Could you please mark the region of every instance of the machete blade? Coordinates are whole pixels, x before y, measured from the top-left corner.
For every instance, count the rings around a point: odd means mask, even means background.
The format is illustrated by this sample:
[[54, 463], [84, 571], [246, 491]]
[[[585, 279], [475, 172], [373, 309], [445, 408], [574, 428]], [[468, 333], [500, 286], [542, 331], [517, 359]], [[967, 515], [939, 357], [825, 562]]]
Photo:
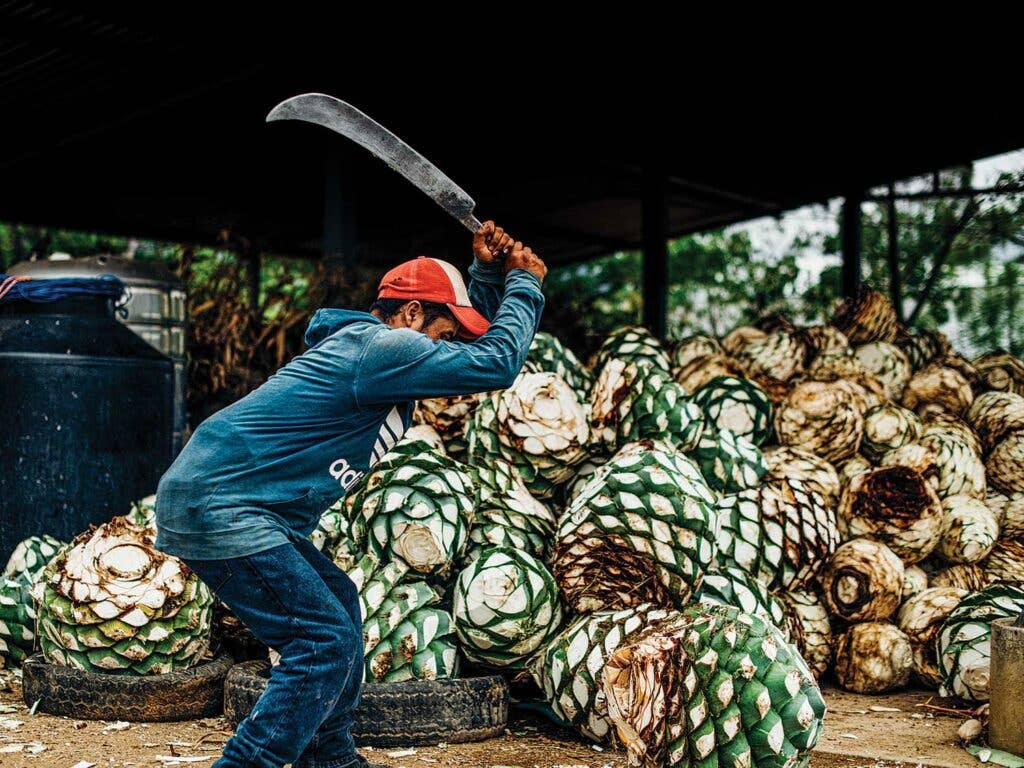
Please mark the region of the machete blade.
[[482, 225], [473, 213], [475, 201], [439, 169], [397, 136], [357, 108], [330, 95], [319, 93], [306, 93], [284, 100], [268, 113], [265, 121], [298, 120], [323, 126], [351, 140], [376, 156], [439, 204], [446, 211], [474, 233]]

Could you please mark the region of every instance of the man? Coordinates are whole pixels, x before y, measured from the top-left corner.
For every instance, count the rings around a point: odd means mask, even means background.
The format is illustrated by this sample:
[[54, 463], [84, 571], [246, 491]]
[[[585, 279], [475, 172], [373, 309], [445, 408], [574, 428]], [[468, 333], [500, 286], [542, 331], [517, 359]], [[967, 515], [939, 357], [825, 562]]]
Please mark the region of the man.
[[370, 312], [323, 309], [314, 314], [305, 336], [309, 349], [274, 374], [257, 390], [203, 422], [159, 483], [156, 502], [157, 548], [182, 559], [263, 643], [281, 653], [264, 694], [230, 739], [213, 768], [279, 768], [288, 762], [299, 768], [345, 768], [367, 764], [356, 752], [349, 731], [363, 676], [362, 626], [356, 591], [350, 579], [308, 541], [322, 511], [353, 487], [408, 429], [415, 400], [507, 388], [521, 369], [545, 303], [540, 288], [547, 271], [542, 259], [488, 220], [475, 234], [468, 292], [457, 269], [446, 262], [421, 256], [386, 273]]

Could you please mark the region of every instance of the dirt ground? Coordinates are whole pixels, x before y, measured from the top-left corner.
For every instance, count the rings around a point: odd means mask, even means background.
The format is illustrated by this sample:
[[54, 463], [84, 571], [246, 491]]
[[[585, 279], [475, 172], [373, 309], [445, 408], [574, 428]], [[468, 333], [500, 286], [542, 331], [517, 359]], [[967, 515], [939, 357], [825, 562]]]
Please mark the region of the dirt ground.
[[[111, 723], [32, 714], [22, 700], [18, 680], [11, 680], [9, 690], [0, 691], [0, 767], [9, 768], [126, 768], [130, 766], [209, 766], [215, 761], [232, 729], [222, 717], [181, 723]], [[978, 763], [956, 744], [956, 731], [961, 719], [921, 705], [941, 703], [925, 692], [910, 692], [886, 696], [858, 696], [827, 687], [825, 696], [828, 707], [824, 733], [812, 760], [810, 768], [882, 768], [923, 765], [966, 768]], [[610, 747], [601, 749], [541, 719], [512, 717], [506, 736], [475, 744], [423, 747], [408, 750], [392, 749], [363, 750], [369, 760], [393, 768], [626, 768], [625, 753]], [[175, 761], [173, 757], [198, 758], [190, 761]], [[877, 712], [878, 707], [899, 710]]]

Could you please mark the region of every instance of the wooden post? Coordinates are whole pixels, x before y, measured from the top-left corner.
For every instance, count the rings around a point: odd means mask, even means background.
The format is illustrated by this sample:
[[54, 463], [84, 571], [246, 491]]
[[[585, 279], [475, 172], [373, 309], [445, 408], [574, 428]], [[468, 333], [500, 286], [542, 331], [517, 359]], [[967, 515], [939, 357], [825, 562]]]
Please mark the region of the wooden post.
[[863, 191], [859, 190], [846, 195], [843, 205], [842, 218], [842, 292], [845, 297], [852, 297], [856, 295], [861, 285], [861, 252], [862, 218], [861, 204], [863, 195]]
[[894, 182], [890, 182], [888, 187], [889, 197], [887, 203], [887, 261], [888, 267], [890, 300], [894, 308], [899, 321], [903, 323], [902, 291], [901, 278], [898, 254], [898, 232]]
[[643, 170], [642, 209], [643, 276], [643, 323], [656, 337], [663, 338], [667, 330], [668, 254], [668, 179], [663, 169], [653, 163], [647, 165]]
[[344, 163], [341, 149], [335, 141], [327, 143], [325, 166], [323, 257], [328, 287], [325, 305], [335, 306], [342, 300], [339, 290], [354, 263], [356, 237], [352, 196], [350, 190], [352, 180], [343, 173]]

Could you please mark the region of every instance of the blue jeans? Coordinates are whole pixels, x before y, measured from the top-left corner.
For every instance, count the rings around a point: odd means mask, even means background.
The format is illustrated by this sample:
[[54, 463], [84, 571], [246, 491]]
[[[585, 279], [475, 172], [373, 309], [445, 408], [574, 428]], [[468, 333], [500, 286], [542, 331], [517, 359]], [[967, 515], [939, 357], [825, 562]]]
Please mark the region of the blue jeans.
[[350, 732], [352, 713], [359, 701], [363, 670], [362, 628], [357, 591], [350, 578], [307, 540], [297, 540], [246, 556], [224, 559], [183, 559], [261, 642], [282, 654], [280, 663], [272, 669], [268, 685], [250, 714], [240, 722], [213, 768], [278, 768], [290, 762], [297, 768], [343, 768], [360, 764]]

